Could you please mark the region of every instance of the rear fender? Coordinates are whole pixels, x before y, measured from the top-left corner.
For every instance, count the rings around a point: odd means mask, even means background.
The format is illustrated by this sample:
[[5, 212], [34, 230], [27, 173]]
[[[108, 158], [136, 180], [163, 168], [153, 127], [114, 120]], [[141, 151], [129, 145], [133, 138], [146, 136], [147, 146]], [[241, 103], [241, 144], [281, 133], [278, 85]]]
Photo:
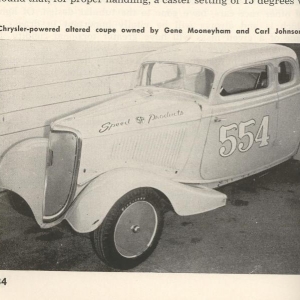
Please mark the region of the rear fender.
[[48, 144], [48, 139], [42, 138], [34, 138], [25, 140], [17, 144], [7, 151], [0, 162], [0, 187], [15, 192], [27, 202], [31, 209], [38, 224], [43, 228], [42, 211], [44, 195], [45, 175]]
[[144, 187], [150, 187], [159, 190], [168, 198], [177, 214], [183, 216], [196, 214], [211, 210], [225, 205], [226, 201], [226, 195], [211, 189], [194, 187], [169, 180], [151, 173], [139, 170], [121, 168], [106, 173], [93, 180], [78, 196], [74, 204], [67, 213], [66, 218], [75, 231], [83, 233], [93, 231], [100, 225], [115, 202], [125, 194], [134, 189]]

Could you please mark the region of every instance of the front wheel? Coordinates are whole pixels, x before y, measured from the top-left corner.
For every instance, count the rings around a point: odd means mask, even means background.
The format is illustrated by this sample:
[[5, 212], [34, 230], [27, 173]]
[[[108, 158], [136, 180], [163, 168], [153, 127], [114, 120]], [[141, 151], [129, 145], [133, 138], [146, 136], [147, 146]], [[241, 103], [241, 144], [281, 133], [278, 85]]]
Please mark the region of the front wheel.
[[111, 209], [106, 217], [100, 227], [93, 232], [93, 241], [96, 252], [102, 261], [108, 266], [119, 269], [129, 269], [135, 267], [149, 257], [157, 245], [161, 235], [163, 226], [163, 211], [161, 206], [160, 199], [156, 192], [152, 189], [148, 188], [141, 188], [130, 191], [117, 201]]

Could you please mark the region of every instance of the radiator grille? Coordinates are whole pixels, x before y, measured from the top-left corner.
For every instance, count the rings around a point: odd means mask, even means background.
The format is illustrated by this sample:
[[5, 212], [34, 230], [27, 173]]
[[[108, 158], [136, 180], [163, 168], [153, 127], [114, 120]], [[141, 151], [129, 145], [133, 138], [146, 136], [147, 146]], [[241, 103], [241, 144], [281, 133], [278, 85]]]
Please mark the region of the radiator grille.
[[46, 219], [50, 217], [51, 219], [59, 217], [71, 199], [73, 192], [76, 179], [76, 165], [78, 153], [78, 140], [75, 134], [66, 132], [51, 132], [49, 140], [49, 145], [48, 164], [46, 174], [46, 188], [45, 192], [44, 215]]

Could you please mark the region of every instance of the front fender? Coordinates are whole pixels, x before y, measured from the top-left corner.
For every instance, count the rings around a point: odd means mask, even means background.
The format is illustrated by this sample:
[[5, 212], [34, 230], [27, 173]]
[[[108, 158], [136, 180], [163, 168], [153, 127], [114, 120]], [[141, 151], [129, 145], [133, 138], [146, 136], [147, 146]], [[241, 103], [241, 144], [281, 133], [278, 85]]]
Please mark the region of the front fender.
[[125, 194], [134, 189], [142, 187], [149, 187], [154, 188], [162, 192], [168, 198], [177, 214], [184, 216], [205, 212], [225, 205], [226, 201], [226, 195], [211, 189], [203, 187], [194, 187], [184, 184], [178, 183], [155, 174], [139, 170], [122, 168], [110, 171], [94, 179], [78, 196], [74, 204], [67, 213], [66, 218], [75, 231], [83, 233], [93, 231], [99, 226], [115, 202]]
[[0, 187], [14, 192], [21, 196], [29, 205], [33, 213], [38, 224], [43, 228], [42, 214], [42, 210], [44, 195], [45, 175], [48, 144], [48, 139], [42, 138], [35, 138], [31, 139], [28, 139], [21, 142], [12, 147], [3, 157], [0, 162]]

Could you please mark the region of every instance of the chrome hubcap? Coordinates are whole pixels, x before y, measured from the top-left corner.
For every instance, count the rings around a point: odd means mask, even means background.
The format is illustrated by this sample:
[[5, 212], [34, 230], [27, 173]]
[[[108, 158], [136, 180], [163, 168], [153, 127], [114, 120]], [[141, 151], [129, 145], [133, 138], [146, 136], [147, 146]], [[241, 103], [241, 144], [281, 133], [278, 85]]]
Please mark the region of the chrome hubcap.
[[126, 208], [120, 216], [115, 228], [114, 237], [115, 244], [116, 248], [120, 255], [127, 258], [133, 258], [138, 256], [145, 252], [149, 248], [155, 236], [157, 229], [157, 223], [158, 221], [157, 214], [154, 208], [149, 202], [143, 201], [139, 201], [131, 204]]

